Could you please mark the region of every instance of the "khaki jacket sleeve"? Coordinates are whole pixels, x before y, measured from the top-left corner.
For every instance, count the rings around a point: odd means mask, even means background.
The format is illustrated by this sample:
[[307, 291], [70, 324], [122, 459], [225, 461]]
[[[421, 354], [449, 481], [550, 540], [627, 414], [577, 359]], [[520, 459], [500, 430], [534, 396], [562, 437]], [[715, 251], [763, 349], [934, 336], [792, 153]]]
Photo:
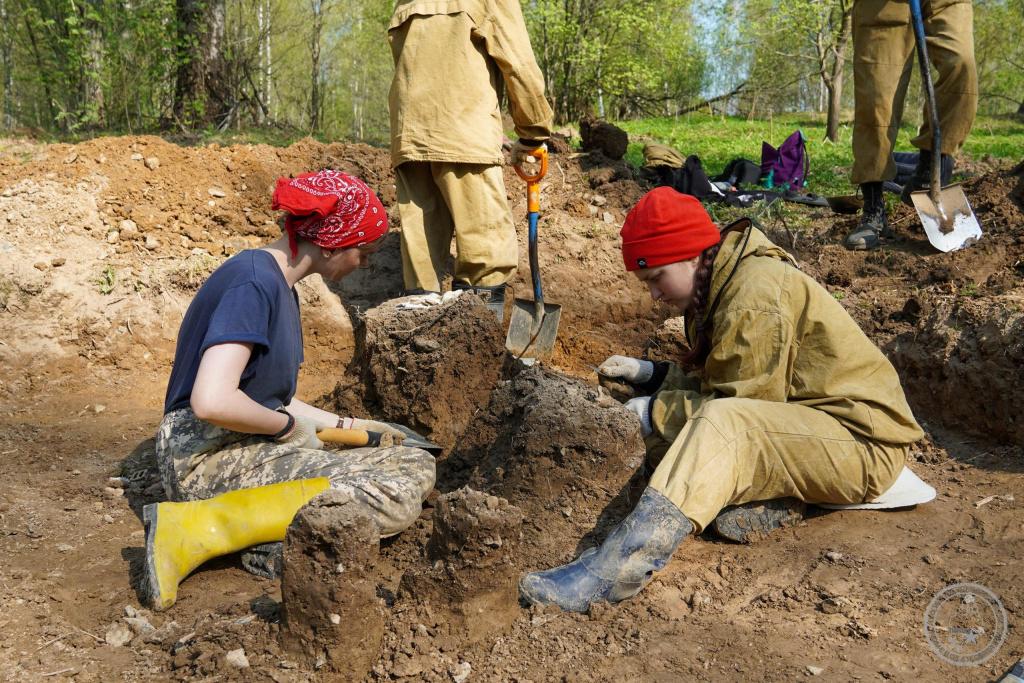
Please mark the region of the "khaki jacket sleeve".
[[491, 11], [479, 26], [488, 53], [499, 67], [504, 79], [516, 133], [520, 138], [542, 141], [550, 138], [553, 125], [553, 112], [544, 95], [544, 79], [534, 55], [520, 5], [518, 0], [495, 0], [489, 4]]
[[685, 373], [679, 366], [672, 364], [659, 390], [654, 396], [651, 403], [651, 419], [653, 428], [662, 438], [670, 443], [676, 438], [692, 415], [702, 403], [712, 397], [702, 393], [701, 381], [698, 377]]
[[[787, 398], [794, 349], [792, 325], [777, 311], [742, 309], [727, 312], [716, 317], [713, 345], [705, 364], [705, 378], [700, 387], [694, 387], [692, 376], [680, 389], [660, 391], [652, 400], [651, 409], [652, 424], [667, 440], [675, 438], [704, 402], [717, 398], [732, 397], [784, 402]], [[671, 369], [663, 387], [667, 387], [672, 374]]]

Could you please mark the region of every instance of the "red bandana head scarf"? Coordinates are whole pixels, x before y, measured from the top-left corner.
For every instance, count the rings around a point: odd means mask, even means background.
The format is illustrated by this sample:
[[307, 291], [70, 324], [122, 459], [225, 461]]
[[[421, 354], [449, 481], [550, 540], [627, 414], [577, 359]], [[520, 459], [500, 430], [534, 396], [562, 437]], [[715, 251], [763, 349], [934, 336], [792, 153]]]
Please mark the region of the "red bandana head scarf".
[[342, 249], [370, 243], [384, 235], [388, 229], [387, 217], [383, 206], [373, 191], [360, 179], [335, 170], [327, 170], [302, 174], [294, 178], [278, 178], [272, 201], [272, 209], [286, 211], [285, 224], [292, 256], [297, 256], [297, 237], [301, 237], [319, 246], [330, 249]]

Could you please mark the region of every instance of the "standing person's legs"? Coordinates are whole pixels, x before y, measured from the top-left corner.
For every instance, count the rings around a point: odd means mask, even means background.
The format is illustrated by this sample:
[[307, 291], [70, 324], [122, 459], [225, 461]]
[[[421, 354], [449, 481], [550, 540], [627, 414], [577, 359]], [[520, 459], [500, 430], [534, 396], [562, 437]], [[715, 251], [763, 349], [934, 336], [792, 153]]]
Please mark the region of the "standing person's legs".
[[891, 485], [904, 467], [908, 449], [906, 445], [885, 445], [855, 436], [833, 417], [820, 410], [794, 404], [727, 397], [707, 402], [691, 419], [661, 461], [648, 485], [675, 503], [700, 532], [727, 506], [788, 497], [812, 503], [858, 503], [875, 499]]
[[502, 167], [497, 165], [436, 162], [433, 166], [435, 182], [446, 202], [455, 225], [456, 259], [454, 278], [458, 282], [478, 287], [495, 287], [506, 283], [514, 274], [518, 264], [518, 246], [515, 229], [506, 196]]
[[[930, 12], [924, 18], [929, 58], [939, 74], [934, 85], [942, 139], [942, 154], [956, 155], [971, 130], [976, 113], [978, 100], [978, 83], [973, 40], [973, 7], [969, 0], [933, 0], [929, 5]], [[930, 119], [926, 102], [920, 134], [911, 142], [921, 150], [932, 150]]]
[[397, 195], [401, 227], [401, 246], [404, 286], [407, 291], [420, 290], [439, 292], [441, 288], [439, 275], [445, 272], [450, 251], [454, 225], [446, 203], [434, 181], [431, 162], [406, 162], [395, 168]]
[[914, 59], [914, 40], [907, 3], [890, 0], [856, 0], [853, 7], [852, 26], [854, 45], [854, 92], [855, 108], [852, 148], [854, 157], [851, 180], [854, 185], [891, 180], [897, 174], [892, 154], [903, 112], [904, 102]]

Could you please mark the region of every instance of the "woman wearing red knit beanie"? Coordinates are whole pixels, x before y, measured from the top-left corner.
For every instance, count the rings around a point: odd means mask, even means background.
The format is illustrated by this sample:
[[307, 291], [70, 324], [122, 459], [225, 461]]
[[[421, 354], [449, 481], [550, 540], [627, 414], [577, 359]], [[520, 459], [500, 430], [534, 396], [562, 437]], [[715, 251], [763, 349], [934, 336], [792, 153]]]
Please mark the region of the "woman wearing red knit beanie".
[[297, 282], [313, 274], [334, 282], [367, 265], [389, 229], [384, 208], [374, 192], [360, 179], [332, 169], [278, 179], [271, 208], [282, 211], [283, 235], [263, 248], [240, 251], [218, 267], [197, 292], [182, 321], [156, 445], [156, 459], [168, 502], [145, 506], [146, 560], [142, 589], [144, 601], [155, 609], [166, 609], [175, 602], [179, 582], [208, 558], [240, 551], [245, 569], [272, 578], [279, 570], [284, 533], [300, 506], [327, 488], [338, 490], [383, 538], [400, 532], [416, 519], [435, 479], [434, 457], [421, 449], [402, 446], [359, 448], [340, 452], [325, 449], [317, 432], [336, 427], [390, 434], [399, 443], [405, 434], [381, 422], [343, 416], [306, 404], [295, 396], [303, 349]]
[[825, 288], [799, 270], [793, 258], [744, 218], [719, 231], [697, 199], [663, 186], [646, 194], [628, 214], [621, 232], [624, 267], [647, 285], [652, 298], [677, 308], [685, 317], [690, 353], [676, 365], [613, 355], [598, 370], [600, 377], [632, 385], [638, 395], [625, 404], [638, 418], [650, 462], [657, 466], [635, 508], [603, 542], [562, 567], [527, 574], [520, 582], [520, 594], [528, 601], [584, 613], [597, 601], [619, 602], [639, 592], [687, 536], [710, 527], [721, 536], [741, 543], [800, 519], [806, 503], [877, 508], [906, 506], [931, 501], [936, 492], [904, 467], [910, 445], [923, 435], [911, 412], [894, 368]]

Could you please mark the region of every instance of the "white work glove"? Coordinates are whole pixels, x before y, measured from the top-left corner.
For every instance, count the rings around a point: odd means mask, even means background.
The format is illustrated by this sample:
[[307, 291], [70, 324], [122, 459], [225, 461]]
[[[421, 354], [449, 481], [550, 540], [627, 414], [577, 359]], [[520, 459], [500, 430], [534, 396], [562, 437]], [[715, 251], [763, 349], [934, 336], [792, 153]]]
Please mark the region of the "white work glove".
[[623, 380], [632, 384], [642, 384], [650, 380], [653, 375], [655, 367], [653, 362], [619, 355], [613, 355], [606, 360], [597, 368], [597, 372], [604, 377]]
[[276, 438], [277, 443], [287, 444], [296, 448], [317, 449], [322, 449], [324, 445], [317, 435], [317, 428], [315, 423], [312, 419], [301, 416], [294, 416], [294, 424], [291, 430], [285, 434]]
[[651, 396], [632, 398], [623, 405], [626, 409], [638, 416], [641, 423], [641, 433], [643, 437], [649, 436], [653, 431], [653, 427], [651, 422], [650, 405], [652, 400]]
[[448, 292], [443, 295], [435, 292], [408, 297], [406, 301], [404, 301], [396, 306], [396, 310], [419, 310], [428, 308], [432, 306], [449, 304], [463, 294], [465, 290], [456, 290]]
[[510, 162], [512, 166], [521, 165], [525, 163], [532, 163], [537, 160], [531, 156], [540, 148], [546, 148], [545, 144], [536, 145], [531, 145], [524, 144], [522, 140], [518, 140], [512, 145]]
[[405, 433], [383, 422], [349, 417], [340, 419], [337, 426], [344, 429], [353, 429], [390, 435], [394, 445], [400, 445], [406, 437]]

